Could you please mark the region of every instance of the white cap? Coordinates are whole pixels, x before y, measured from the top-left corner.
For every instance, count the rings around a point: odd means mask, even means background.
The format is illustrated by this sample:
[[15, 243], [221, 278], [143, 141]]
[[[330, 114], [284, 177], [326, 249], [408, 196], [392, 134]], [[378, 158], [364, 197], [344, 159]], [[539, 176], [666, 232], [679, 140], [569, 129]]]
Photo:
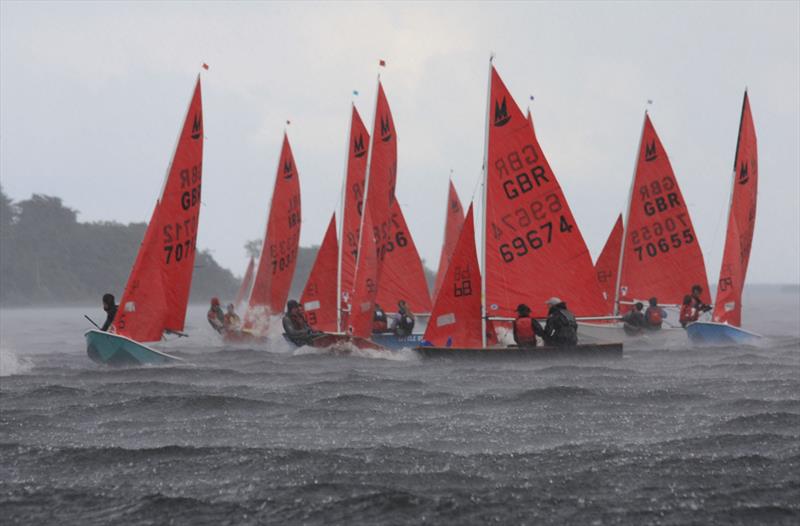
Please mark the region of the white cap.
[[557, 297], [552, 297], [546, 301], [545, 304], [548, 305], [556, 305], [562, 303], [562, 301]]

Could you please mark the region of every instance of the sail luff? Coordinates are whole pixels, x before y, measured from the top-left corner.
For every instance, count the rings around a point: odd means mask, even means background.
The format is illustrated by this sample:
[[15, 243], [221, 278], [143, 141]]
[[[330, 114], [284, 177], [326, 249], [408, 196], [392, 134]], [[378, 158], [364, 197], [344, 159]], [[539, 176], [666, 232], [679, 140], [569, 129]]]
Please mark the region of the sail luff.
[[488, 195], [488, 158], [490, 125], [491, 101], [491, 92], [493, 64], [493, 55], [489, 58], [489, 64], [487, 80], [487, 93], [485, 119], [485, 135], [483, 165], [482, 184], [483, 188], [481, 204], [482, 208], [481, 219], [480, 246], [481, 300], [481, 341], [484, 348], [487, 346], [487, 320], [488, 312], [486, 306], [486, 277], [487, 273], [486, 262], [486, 223]]

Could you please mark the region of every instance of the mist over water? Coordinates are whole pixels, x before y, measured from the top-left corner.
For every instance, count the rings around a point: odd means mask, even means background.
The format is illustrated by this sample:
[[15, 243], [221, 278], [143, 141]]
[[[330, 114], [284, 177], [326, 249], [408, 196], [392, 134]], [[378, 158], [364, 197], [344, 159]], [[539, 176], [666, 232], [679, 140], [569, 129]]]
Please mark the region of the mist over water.
[[661, 350], [628, 345], [623, 360], [573, 361], [429, 361], [408, 350], [388, 356], [373, 352], [338, 357], [307, 349], [292, 349], [278, 337], [260, 349], [225, 347], [205, 323], [205, 307], [190, 308], [187, 329], [191, 336], [162, 346], [190, 362], [178, 366], [113, 369], [97, 366], [85, 356], [83, 313], [100, 313], [78, 308], [0, 310], [0, 514], [8, 524], [142, 524], [369, 523], [373, 524], [562, 523], [638, 523], [798, 524], [800, 515], [800, 299], [797, 287], [749, 287], [744, 315], [746, 328], [768, 336], [762, 347], [697, 349], [682, 341]]

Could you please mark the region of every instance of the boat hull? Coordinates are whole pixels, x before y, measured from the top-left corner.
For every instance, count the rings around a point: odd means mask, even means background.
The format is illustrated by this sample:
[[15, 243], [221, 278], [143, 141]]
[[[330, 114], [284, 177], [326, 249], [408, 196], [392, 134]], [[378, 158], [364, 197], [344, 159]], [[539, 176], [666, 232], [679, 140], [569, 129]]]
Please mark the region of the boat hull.
[[376, 343], [388, 349], [395, 350], [399, 350], [405, 348], [412, 349], [421, 345], [423, 340], [423, 334], [412, 334], [404, 336], [399, 336], [393, 333], [377, 333], [372, 335], [370, 339]]
[[184, 361], [182, 359], [153, 349], [126, 337], [93, 329], [85, 333], [87, 348], [87, 354], [92, 361], [106, 365], [118, 367], [146, 365], [159, 365]]
[[762, 339], [761, 335], [727, 324], [714, 322], [694, 322], [686, 326], [686, 332], [689, 338], [693, 343], [705, 345], [755, 345]]
[[244, 331], [225, 331], [222, 335], [223, 342], [227, 344], [248, 344], [253, 345], [267, 343], [267, 337], [256, 334], [252, 332]]
[[621, 358], [623, 354], [623, 343], [598, 343], [596, 344], [579, 344], [572, 346], [556, 347], [552, 346], [530, 347], [467, 348], [439, 347], [427, 346], [419, 347], [415, 349], [420, 355], [426, 358], [471, 358], [492, 359], [496, 358], [507, 359], [540, 359], [573, 357], [584, 358]]
[[660, 346], [685, 342], [685, 332], [683, 328], [667, 327], [665, 326], [658, 330], [646, 330], [633, 334], [626, 331], [623, 323], [600, 323], [578, 322], [578, 336], [581, 341], [592, 343], [617, 342], [621, 341], [632, 344], [639, 343], [649, 346]]
[[[367, 339], [355, 336], [345, 334], [329, 333], [324, 333], [316, 337], [306, 344], [307, 346], [320, 349], [329, 349], [337, 351], [347, 352], [353, 348], [364, 350], [366, 349], [384, 351], [389, 349], [377, 343]], [[300, 347], [298, 343], [293, 341], [284, 333], [284, 339], [293, 345]]]

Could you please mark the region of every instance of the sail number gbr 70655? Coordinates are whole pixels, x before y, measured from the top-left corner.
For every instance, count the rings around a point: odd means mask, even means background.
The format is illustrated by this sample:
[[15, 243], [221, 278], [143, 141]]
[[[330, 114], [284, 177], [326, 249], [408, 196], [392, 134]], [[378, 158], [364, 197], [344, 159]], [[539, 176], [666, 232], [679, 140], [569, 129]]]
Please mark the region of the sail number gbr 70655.
[[638, 261], [642, 261], [645, 257], [654, 258], [663, 253], [678, 249], [685, 245], [693, 244], [695, 239], [691, 226], [684, 213], [679, 213], [672, 217], [668, 217], [662, 221], [655, 221], [650, 224], [631, 231], [631, 248], [637, 256]]

